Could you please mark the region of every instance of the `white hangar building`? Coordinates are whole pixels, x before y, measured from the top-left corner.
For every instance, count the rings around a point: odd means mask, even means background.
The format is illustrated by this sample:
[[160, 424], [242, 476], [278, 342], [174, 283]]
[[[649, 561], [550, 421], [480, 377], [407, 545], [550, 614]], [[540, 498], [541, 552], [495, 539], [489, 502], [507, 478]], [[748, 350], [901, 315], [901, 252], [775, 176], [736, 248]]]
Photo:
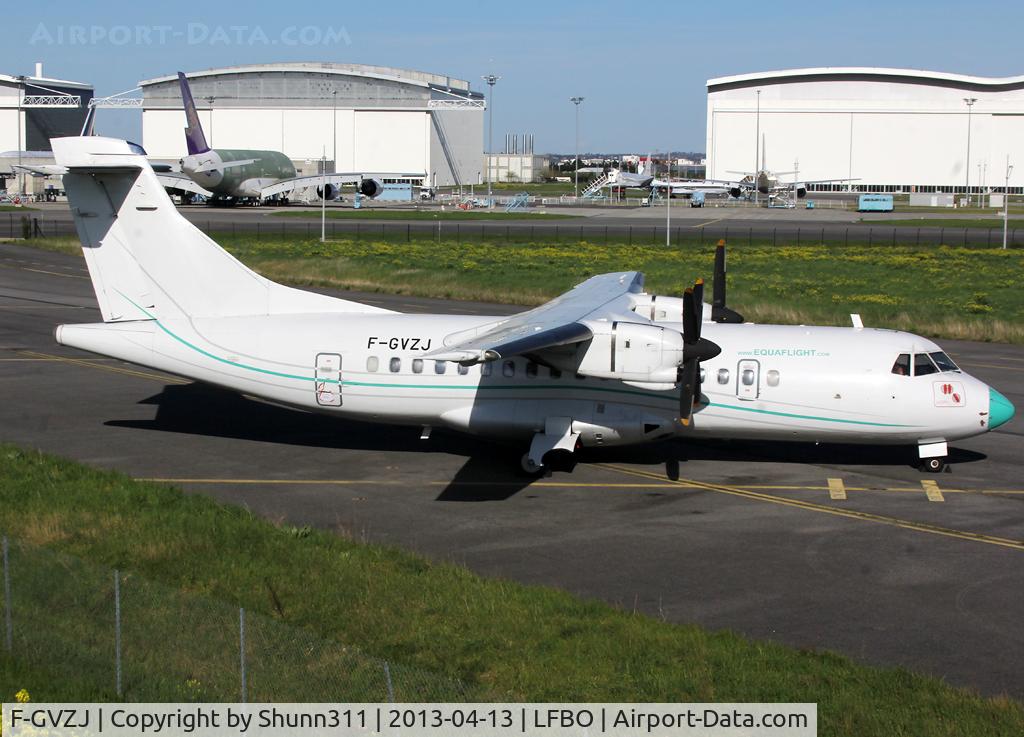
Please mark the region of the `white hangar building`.
[[[322, 155], [326, 154], [328, 171], [421, 173], [422, 185], [453, 185], [478, 183], [482, 174], [484, 96], [470, 90], [468, 81], [417, 71], [353, 64], [329, 63], [284, 63], [229, 67], [186, 74], [209, 146], [219, 148], [280, 150], [293, 160], [300, 175], [317, 173]], [[143, 145], [151, 157], [175, 161], [185, 155], [185, 121], [177, 75], [140, 81], [143, 97]]]
[[[1024, 192], [1024, 77], [990, 78], [916, 70], [873, 68], [810, 68], [714, 78], [707, 82], [707, 178], [734, 179], [730, 171], [750, 171], [761, 162], [756, 149], [765, 148], [764, 162], [769, 171], [792, 171], [797, 161], [798, 179], [858, 178], [851, 186], [854, 191], [901, 192], [953, 192], [1003, 190], [1008, 155], [1015, 166], [1010, 181], [1010, 193]], [[820, 191], [848, 189], [846, 183], [808, 187]]]

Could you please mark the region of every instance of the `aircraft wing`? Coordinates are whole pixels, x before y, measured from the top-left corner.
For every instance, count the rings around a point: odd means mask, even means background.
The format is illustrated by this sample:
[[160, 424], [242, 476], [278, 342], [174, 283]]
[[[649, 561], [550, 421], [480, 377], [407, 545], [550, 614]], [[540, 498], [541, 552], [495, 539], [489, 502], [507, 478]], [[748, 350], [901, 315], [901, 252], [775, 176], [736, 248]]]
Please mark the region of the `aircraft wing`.
[[425, 173], [396, 172], [384, 173], [377, 172], [369, 173], [338, 172], [325, 175], [311, 175], [281, 180], [261, 190], [260, 197], [266, 198], [300, 189], [319, 186], [323, 183], [332, 185], [353, 184], [358, 185], [363, 179], [426, 179]]
[[585, 322], [606, 319], [620, 319], [636, 321], [636, 315], [630, 311], [632, 303], [628, 295], [642, 292], [643, 276], [640, 272], [620, 272], [595, 276], [556, 298], [538, 307], [491, 324], [446, 336], [444, 348], [428, 353], [425, 357], [468, 364], [498, 360], [503, 357], [533, 353], [545, 349], [588, 341], [594, 334]]
[[67, 172], [66, 166], [58, 165], [38, 165], [34, 166], [28, 165], [20, 165], [14, 164], [11, 168], [35, 176], [61, 176]]
[[160, 184], [166, 188], [189, 192], [203, 195], [208, 197], [212, 196], [212, 193], [199, 185], [188, 177], [182, 174], [171, 172], [155, 172], [156, 177]]

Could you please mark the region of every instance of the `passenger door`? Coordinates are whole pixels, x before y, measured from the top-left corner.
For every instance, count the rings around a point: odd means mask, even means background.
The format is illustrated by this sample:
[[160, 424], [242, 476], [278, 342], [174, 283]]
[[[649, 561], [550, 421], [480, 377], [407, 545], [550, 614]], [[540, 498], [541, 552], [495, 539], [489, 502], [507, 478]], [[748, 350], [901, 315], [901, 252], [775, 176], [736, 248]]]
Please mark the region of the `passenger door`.
[[314, 385], [317, 403], [322, 406], [342, 406], [342, 360], [340, 354], [326, 353], [321, 353], [316, 355], [315, 374], [315, 381]]

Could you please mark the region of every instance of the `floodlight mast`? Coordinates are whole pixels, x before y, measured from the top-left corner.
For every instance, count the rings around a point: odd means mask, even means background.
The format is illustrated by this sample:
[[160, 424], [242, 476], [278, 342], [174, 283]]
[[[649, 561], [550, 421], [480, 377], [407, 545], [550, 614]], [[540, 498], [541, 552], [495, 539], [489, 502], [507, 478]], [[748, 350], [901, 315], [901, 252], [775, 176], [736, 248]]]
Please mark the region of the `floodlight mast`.
[[971, 198], [969, 185], [970, 165], [971, 122], [971, 116], [973, 105], [977, 102], [977, 98], [962, 98], [967, 106], [967, 142], [966, 151], [965, 174], [965, 196], [969, 207], [971, 203]]
[[579, 198], [578, 176], [579, 162], [580, 164], [579, 153], [579, 134], [580, 120], [579, 116], [580, 104], [584, 101], [584, 97], [580, 96], [574, 96], [569, 99], [575, 105], [575, 156], [574, 165], [575, 199]]
[[486, 82], [490, 88], [487, 101], [489, 110], [488, 121], [488, 148], [487, 163], [488, 185], [488, 208], [491, 208], [493, 203], [492, 196], [492, 183], [493, 129], [493, 102], [494, 86], [501, 77], [493, 74], [488, 74], [480, 77]]
[[1014, 165], [1010, 164], [1009, 155], [1007, 155], [1004, 188], [1004, 204], [1003, 220], [1004, 220], [1002, 249], [1007, 249], [1008, 222], [1009, 183], [1009, 181]]

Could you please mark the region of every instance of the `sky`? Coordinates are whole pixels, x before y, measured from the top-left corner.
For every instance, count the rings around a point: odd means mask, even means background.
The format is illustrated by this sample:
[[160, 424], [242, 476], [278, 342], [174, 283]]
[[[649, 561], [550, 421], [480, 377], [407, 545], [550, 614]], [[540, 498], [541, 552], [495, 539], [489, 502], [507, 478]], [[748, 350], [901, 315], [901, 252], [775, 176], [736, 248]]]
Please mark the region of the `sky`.
[[[875, 66], [911, 68], [998, 77], [1024, 74], [1020, 29], [1024, 23], [1024, 3], [1002, 2], [818, 2], [624, 2], [540, 2], [526, 0], [504, 3], [448, 1], [334, 2], [159, 3], [111, 1], [101, 2], [36, 1], [11, 4], [0, 27], [1, 73], [32, 75], [35, 61], [43, 61], [46, 76], [93, 83], [98, 97], [134, 88], [143, 79], [222, 66], [285, 61], [349, 62], [415, 69], [470, 80], [474, 90], [486, 90], [481, 74], [500, 74], [493, 102], [495, 147], [507, 132], [534, 133], [536, 152], [573, 152], [575, 127], [571, 96], [582, 96], [580, 147], [585, 152], [703, 151], [705, 147], [706, 81], [717, 76], [813, 66]], [[101, 110], [96, 120], [99, 133], [140, 140], [141, 112]]]

